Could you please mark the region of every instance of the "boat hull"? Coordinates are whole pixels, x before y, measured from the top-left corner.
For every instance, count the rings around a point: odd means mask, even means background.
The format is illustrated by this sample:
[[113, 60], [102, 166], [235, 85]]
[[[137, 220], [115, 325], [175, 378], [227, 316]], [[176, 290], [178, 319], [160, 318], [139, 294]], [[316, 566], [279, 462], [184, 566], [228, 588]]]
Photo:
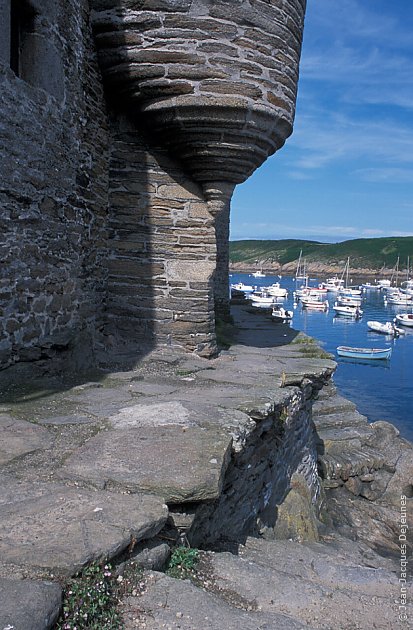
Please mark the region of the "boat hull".
[[366, 348], [352, 348], [350, 347], [340, 346], [336, 348], [338, 356], [350, 358], [376, 360], [385, 359], [389, 359], [391, 355], [392, 349], [391, 347], [382, 349]]
[[411, 314], [399, 314], [401, 315], [396, 315], [395, 319], [398, 324], [408, 327], [413, 327], [413, 315]]

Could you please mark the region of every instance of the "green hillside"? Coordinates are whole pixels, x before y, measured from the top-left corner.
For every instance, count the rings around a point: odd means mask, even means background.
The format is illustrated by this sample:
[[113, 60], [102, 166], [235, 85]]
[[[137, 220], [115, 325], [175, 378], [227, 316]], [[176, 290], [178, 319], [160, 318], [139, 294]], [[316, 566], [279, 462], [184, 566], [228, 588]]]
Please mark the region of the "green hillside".
[[332, 266], [342, 264], [350, 256], [352, 269], [361, 268], [379, 269], [384, 266], [388, 268], [395, 267], [398, 255], [400, 259], [400, 265], [404, 267], [409, 256], [411, 265], [413, 261], [413, 236], [410, 237], [393, 237], [350, 240], [333, 244], [328, 244], [306, 240], [246, 240], [230, 242], [230, 263], [242, 263], [254, 265], [262, 265], [276, 263], [283, 265], [297, 260], [302, 249], [302, 257], [309, 263], [319, 263]]

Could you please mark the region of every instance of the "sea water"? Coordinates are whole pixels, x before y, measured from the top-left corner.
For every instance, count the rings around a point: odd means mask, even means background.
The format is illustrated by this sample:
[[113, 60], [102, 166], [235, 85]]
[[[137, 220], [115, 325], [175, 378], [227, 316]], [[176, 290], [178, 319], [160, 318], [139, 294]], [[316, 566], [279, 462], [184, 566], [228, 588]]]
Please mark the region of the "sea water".
[[[383, 291], [369, 290], [363, 293], [361, 308], [363, 312], [362, 318], [358, 320], [336, 316], [332, 308], [337, 295], [330, 292], [322, 298], [328, 300], [330, 307], [328, 311], [321, 312], [303, 308], [301, 304], [294, 301], [293, 292], [297, 288], [294, 277], [267, 276], [263, 278], [255, 278], [247, 274], [233, 274], [230, 278], [231, 283], [241, 282], [260, 287], [268, 286], [276, 282], [280, 282], [281, 287], [288, 289], [288, 297], [280, 303], [288, 310], [292, 310], [294, 314], [291, 326], [318, 340], [323, 349], [333, 354], [338, 364], [334, 377], [334, 381], [341, 393], [356, 404], [359, 411], [367, 417], [370, 422], [381, 420], [389, 421], [399, 429], [401, 435], [413, 441], [413, 328], [401, 327], [406, 333], [397, 338], [369, 331], [366, 321], [373, 320], [381, 322], [392, 321], [397, 313], [406, 311], [406, 307], [385, 305]], [[335, 349], [340, 345], [359, 347], [367, 347], [382, 348], [391, 346], [393, 350], [390, 360], [362, 360], [339, 358]], [[311, 278], [309, 285], [316, 286], [323, 279]]]

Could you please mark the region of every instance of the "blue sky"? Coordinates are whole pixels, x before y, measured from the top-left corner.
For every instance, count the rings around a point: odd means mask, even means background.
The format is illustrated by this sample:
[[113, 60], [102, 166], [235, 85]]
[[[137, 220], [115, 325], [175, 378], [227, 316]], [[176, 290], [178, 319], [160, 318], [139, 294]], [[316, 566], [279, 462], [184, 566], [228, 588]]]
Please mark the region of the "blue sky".
[[231, 223], [231, 239], [254, 238], [303, 238], [332, 243], [352, 238], [413, 235], [413, 0], [308, 0], [294, 131], [282, 149], [264, 163], [248, 181], [236, 188], [232, 202]]

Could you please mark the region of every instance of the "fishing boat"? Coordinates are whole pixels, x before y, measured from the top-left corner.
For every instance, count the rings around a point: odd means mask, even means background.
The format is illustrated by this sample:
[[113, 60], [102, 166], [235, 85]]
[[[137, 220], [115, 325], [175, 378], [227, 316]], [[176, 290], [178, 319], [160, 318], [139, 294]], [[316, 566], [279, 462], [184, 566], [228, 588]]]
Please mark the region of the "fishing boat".
[[238, 291], [244, 293], [244, 294], [249, 293], [251, 293], [257, 288], [250, 285], [247, 285], [241, 282], [233, 284], [231, 284], [231, 291]]
[[262, 277], [266, 277], [264, 273], [263, 274], [262, 270], [257, 270], [259, 271], [254, 272], [251, 274], [252, 276], [257, 278], [257, 277], [261, 278]]
[[321, 283], [316, 286], [303, 285], [298, 289], [294, 292], [294, 297], [301, 299], [302, 296], [322, 296], [327, 294], [327, 290], [324, 283]]
[[255, 292], [251, 294], [250, 294], [249, 298], [252, 302], [252, 306], [272, 306], [272, 305], [275, 301], [275, 297], [271, 295], [267, 295], [269, 294], [265, 292]]
[[384, 302], [385, 304], [401, 306], [406, 306], [413, 305], [413, 300], [411, 295], [406, 294], [399, 291], [395, 291], [385, 297]]
[[379, 285], [370, 283], [371, 282], [367, 282], [360, 285], [360, 289], [364, 291], [374, 290], [378, 290], [380, 289]]
[[282, 307], [274, 307], [271, 316], [274, 322], [288, 322], [292, 320], [293, 314], [291, 311], [286, 310]]
[[275, 283], [266, 287], [261, 287], [261, 290], [265, 290], [268, 294], [273, 296], [283, 298], [287, 297], [288, 293], [287, 289], [281, 287], [279, 282]]
[[341, 278], [336, 277], [338, 276], [334, 276], [334, 277], [326, 279], [325, 284], [325, 286], [328, 292], [337, 292], [342, 288], [344, 287], [344, 280]]
[[333, 309], [336, 315], [358, 319], [362, 316], [363, 312], [358, 306], [341, 305], [335, 302]]
[[394, 336], [398, 336], [400, 334], [400, 330], [396, 327], [394, 322], [389, 321], [384, 323], [376, 321], [371, 320], [366, 322], [369, 330], [376, 332]]
[[338, 294], [336, 302], [340, 305], [344, 305], [356, 307], [361, 305], [361, 297], [358, 296], [350, 297], [344, 295]]
[[391, 355], [392, 351], [392, 347], [382, 348], [356, 348], [344, 346], [337, 347], [337, 352], [338, 356], [350, 358], [363, 359], [389, 359]]
[[401, 314], [397, 314], [394, 321], [399, 324], [408, 327], [413, 327], [413, 314], [409, 313], [399, 313]]
[[379, 287], [380, 288], [385, 289], [391, 286], [391, 281], [388, 279], [379, 279], [378, 281], [377, 279], [377, 283]]
[[322, 300], [317, 296], [309, 296], [305, 297], [301, 297], [300, 300], [302, 304], [303, 308], [327, 311], [329, 307], [329, 304], [327, 300]]

